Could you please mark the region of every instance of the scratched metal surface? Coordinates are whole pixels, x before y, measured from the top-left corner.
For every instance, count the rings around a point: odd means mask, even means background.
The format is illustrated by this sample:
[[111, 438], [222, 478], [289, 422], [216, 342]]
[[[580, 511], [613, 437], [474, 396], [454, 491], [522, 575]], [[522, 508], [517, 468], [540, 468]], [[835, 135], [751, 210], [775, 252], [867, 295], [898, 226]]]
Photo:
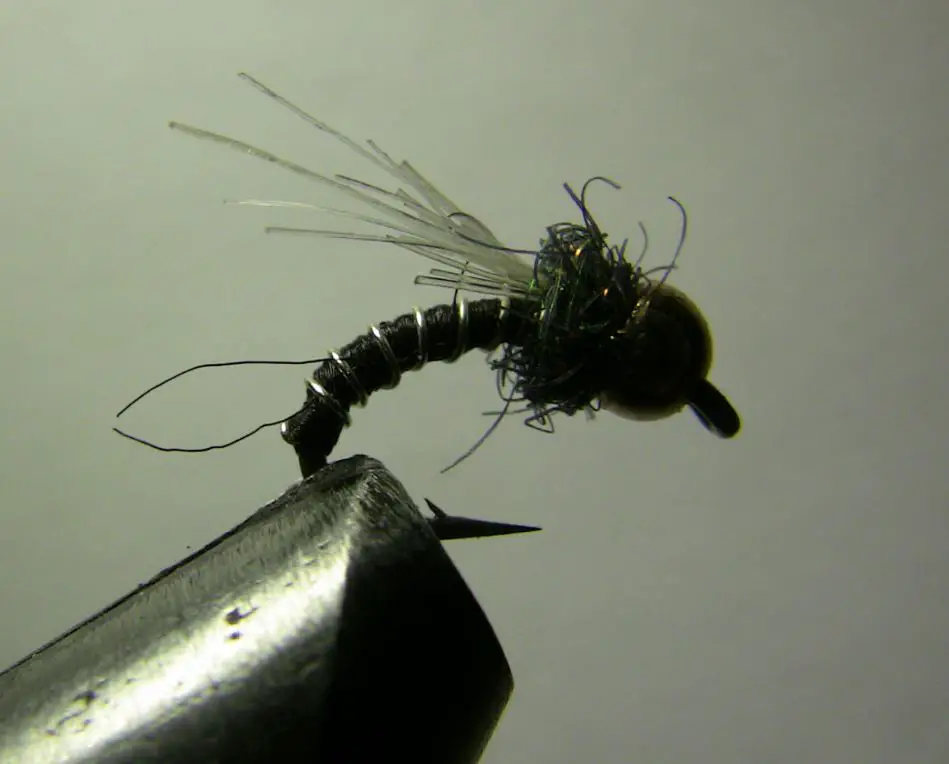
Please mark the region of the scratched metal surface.
[[[0, 761], [27, 764], [107, 764], [161, 762], [367, 761], [390, 757], [463, 764], [477, 760], [511, 693], [510, 669], [490, 625], [438, 540], [396, 479], [379, 462], [360, 456], [338, 462], [293, 486], [246, 521], [0, 675]], [[421, 720], [417, 707], [430, 706]]]

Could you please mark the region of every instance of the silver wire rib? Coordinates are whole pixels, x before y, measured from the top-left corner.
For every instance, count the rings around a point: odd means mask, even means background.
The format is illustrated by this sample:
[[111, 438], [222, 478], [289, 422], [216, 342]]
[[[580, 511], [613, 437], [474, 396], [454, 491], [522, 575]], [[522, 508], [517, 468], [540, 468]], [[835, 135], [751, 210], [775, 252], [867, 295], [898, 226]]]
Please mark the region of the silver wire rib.
[[451, 363], [455, 361], [467, 350], [468, 332], [468, 317], [467, 304], [464, 299], [458, 299], [455, 303], [458, 327], [456, 344], [454, 352], [445, 362]]
[[341, 405], [334, 396], [328, 393], [324, 387], [314, 380], [308, 378], [306, 382], [309, 394], [322, 398], [338, 417], [343, 421], [347, 428], [351, 422], [349, 414]]
[[397, 359], [388, 341], [376, 325], [370, 325], [369, 329], [391, 369], [391, 377], [389, 383], [382, 388], [389, 389], [395, 388], [399, 383], [401, 378], [401, 373], [399, 368]]
[[416, 370], [420, 369], [426, 364], [428, 359], [427, 344], [427, 326], [424, 312], [416, 306], [413, 310], [416, 324], [418, 344], [417, 359], [414, 369]]
[[368, 395], [349, 363], [342, 359], [335, 350], [330, 350], [329, 356], [346, 379], [358, 398], [357, 405], [361, 406], [365, 406], [368, 401]]

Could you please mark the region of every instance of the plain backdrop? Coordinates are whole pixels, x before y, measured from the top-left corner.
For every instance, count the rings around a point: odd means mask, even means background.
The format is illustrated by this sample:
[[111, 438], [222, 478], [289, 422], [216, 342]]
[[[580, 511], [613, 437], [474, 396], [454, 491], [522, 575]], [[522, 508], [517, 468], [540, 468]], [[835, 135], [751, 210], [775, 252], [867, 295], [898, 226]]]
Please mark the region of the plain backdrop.
[[[948, 6], [940, 0], [633, 2], [369, 0], [128, 2], [36, 0], [0, 8], [0, 438], [0, 614], [0, 663], [6, 666], [239, 522], [297, 478], [296, 459], [274, 429], [230, 450], [200, 456], [162, 455], [111, 433], [117, 408], [166, 374], [205, 360], [315, 357], [415, 305], [446, 302], [451, 294], [411, 283], [428, 264], [413, 254], [376, 245], [266, 236], [268, 223], [320, 224], [312, 215], [227, 206], [223, 199], [276, 198], [332, 204], [331, 193], [277, 168], [166, 129], [173, 118], [250, 140], [314, 168], [383, 180], [367, 165], [234, 77], [244, 69], [337, 127], [410, 161], [511, 246], [535, 246], [547, 225], [576, 215], [560, 184], [604, 173], [624, 186], [621, 192], [598, 190], [591, 202], [604, 228], [636, 249], [638, 220], [651, 232], [649, 265], [663, 265], [675, 247], [680, 220], [666, 196], [675, 194], [689, 209], [690, 234], [673, 281], [702, 306], [716, 337], [714, 380], [741, 409], [745, 430], [731, 443], [712, 438], [688, 412], [664, 423], [638, 424], [610, 417], [561, 419], [552, 437], [508, 420], [474, 457], [444, 476], [438, 472], [479, 437], [498, 398], [482, 355], [428, 368], [358, 410], [335, 455], [366, 453], [381, 459], [418, 499], [430, 497], [451, 512], [545, 526], [542, 535], [453, 545], [450, 551], [497, 629], [516, 675], [517, 691], [486, 756], [486, 762], [932, 763], [949, 761], [949, 410], [946, 403], [949, 266]], [[122, 420], [135, 433], [175, 446], [220, 442], [300, 406], [305, 367], [210, 371], [158, 393]]]

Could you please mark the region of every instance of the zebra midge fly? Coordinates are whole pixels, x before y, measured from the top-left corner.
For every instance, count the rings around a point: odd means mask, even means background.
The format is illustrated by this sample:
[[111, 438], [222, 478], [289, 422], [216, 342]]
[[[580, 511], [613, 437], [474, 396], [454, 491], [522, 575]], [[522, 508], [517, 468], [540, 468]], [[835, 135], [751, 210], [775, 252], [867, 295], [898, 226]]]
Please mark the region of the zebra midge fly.
[[[452, 467], [473, 452], [507, 414], [526, 413], [526, 425], [552, 433], [552, 415], [607, 410], [631, 420], [659, 420], [690, 407], [704, 426], [721, 437], [730, 438], [741, 429], [737, 411], [707, 378], [712, 359], [712, 342], [707, 322], [692, 301], [666, 281], [682, 249], [688, 224], [684, 208], [670, 196], [682, 214], [682, 233], [669, 265], [647, 271], [640, 267], [647, 247], [634, 262], [626, 258], [626, 242], [612, 246], [590, 213], [585, 196], [594, 181], [620, 188], [602, 176], [587, 181], [578, 195], [567, 183], [563, 187], [579, 210], [581, 221], [550, 225], [537, 250], [506, 248], [483, 223], [463, 211], [405, 161], [398, 163], [371, 141], [362, 146], [291, 103], [246, 73], [240, 77], [318, 130], [333, 137], [398, 182], [394, 191], [343, 175], [324, 175], [233, 138], [175, 122], [169, 123], [173, 129], [241, 151], [328, 187], [374, 211], [370, 214], [298, 202], [249, 200], [239, 204], [311, 210], [368, 224], [375, 232], [365, 233], [317, 228], [270, 227], [269, 232], [394, 244], [436, 262], [427, 274], [416, 276], [415, 283], [452, 289], [453, 302], [411, 312], [377, 326], [325, 358], [272, 363], [299, 364], [321, 362], [307, 384], [307, 399], [300, 410], [282, 421], [266, 423], [232, 441], [204, 448], [166, 448], [115, 429], [122, 435], [162, 451], [200, 452], [231, 446], [266, 427], [281, 424], [283, 438], [294, 447], [306, 476], [323, 466], [349, 420], [353, 405], [365, 405], [372, 392], [397, 387], [403, 374], [435, 361], [452, 362], [473, 348], [487, 351], [503, 406], [490, 428]], [[119, 416], [151, 390], [199, 368], [270, 362], [239, 361], [201, 365], [181, 372], [148, 389], [119, 412]], [[490, 296], [467, 303], [458, 292], [476, 293]]]

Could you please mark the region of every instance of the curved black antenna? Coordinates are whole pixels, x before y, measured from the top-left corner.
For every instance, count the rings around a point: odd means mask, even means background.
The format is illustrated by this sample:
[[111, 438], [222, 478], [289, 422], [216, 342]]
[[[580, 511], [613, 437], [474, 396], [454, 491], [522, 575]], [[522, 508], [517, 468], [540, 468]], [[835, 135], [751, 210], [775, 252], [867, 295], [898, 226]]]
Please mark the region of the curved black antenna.
[[166, 384], [195, 371], [208, 368], [231, 367], [245, 365], [313, 365], [328, 360], [327, 358], [314, 358], [316, 359], [292, 360], [247, 360], [207, 363], [199, 364], [178, 372], [151, 386], [129, 402], [116, 414], [116, 418], [120, 417], [133, 406], [150, 394]]
[[252, 430], [230, 441], [224, 443], [203, 447], [189, 448], [161, 446], [152, 442], [127, 433], [116, 427], [112, 428], [114, 432], [128, 439], [162, 452], [199, 453], [225, 449], [251, 437], [262, 430], [282, 424], [287, 418], [260, 424]]
[[[207, 363], [196, 365], [176, 373], [148, 388], [123, 407], [115, 416], [118, 418], [152, 392], [169, 383], [192, 372], [202, 369], [228, 367], [247, 365], [313, 365], [328, 360], [325, 358], [297, 360], [248, 360]], [[286, 418], [262, 424], [250, 431], [228, 442], [204, 447], [187, 448], [179, 447], [166, 447], [128, 433], [116, 427], [111, 428], [115, 432], [123, 437], [161, 452], [200, 453], [227, 448], [249, 438], [264, 429], [282, 424]]]

